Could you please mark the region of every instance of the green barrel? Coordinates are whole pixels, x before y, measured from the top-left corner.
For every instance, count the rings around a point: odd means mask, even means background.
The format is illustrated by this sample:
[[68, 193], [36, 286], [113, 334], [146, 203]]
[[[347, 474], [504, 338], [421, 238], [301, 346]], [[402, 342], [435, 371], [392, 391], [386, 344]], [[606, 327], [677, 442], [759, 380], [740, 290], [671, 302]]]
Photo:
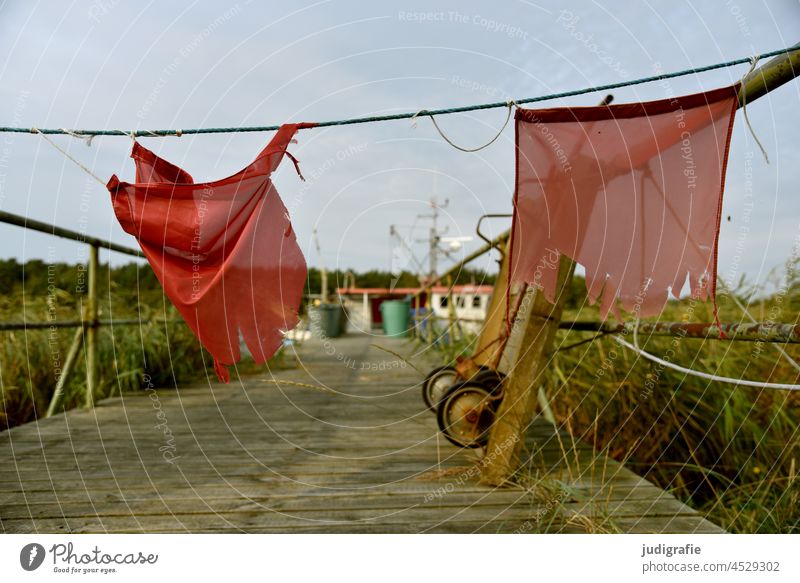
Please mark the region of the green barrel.
[[410, 305], [407, 301], [397, 300], [383, 301], [380, 306], [382, 317], [384, 334], [387, 336], [405, 336], [409, 327]]
[[343, 316], [340, 304], [321, 304], [316, 307], [317, 315], [317, 326], [322, 335], [329, 338], [335, 338], [340, 336], [342, 332], [342, 324]]

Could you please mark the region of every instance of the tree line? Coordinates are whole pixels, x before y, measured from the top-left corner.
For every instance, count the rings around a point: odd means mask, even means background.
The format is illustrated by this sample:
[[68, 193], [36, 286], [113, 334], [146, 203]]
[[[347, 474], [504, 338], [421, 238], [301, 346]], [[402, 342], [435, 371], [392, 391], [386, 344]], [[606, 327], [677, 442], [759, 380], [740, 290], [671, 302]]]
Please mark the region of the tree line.
[[[36, 258], [23, 263], [12, 258], [0, 261], [0, 295], [24, 295], [29, 297], [44, 296], [56, 289], [65, 291], [72, 296], [82, 296], [86, 294], [86, 264], [49, 263]], [[102, 262], [98, 268], [98, 294], [102, 297], [110, 294], [134, 298], [144, 293], [160, 293], [161, 287], [151, 267], [145, 263], [131, 262], [123, 265], [111, 266]], [[373, 269], [359, 272], [351, 269], [328, 270], [329, 291], [333, 292], [336, 288], [348, 286], [363, 287], [417, 287], [421, 283], [416, 275], [407, 271], [395, 274], [385, 270]], [[496, 277], [481, 270], [463, 269], [454, 278], [455, 284], [476, 284], [493, 285]], [[306, 294], [317, 294], [321, 292], [321, 271], [311, 266], [308, 270]]]

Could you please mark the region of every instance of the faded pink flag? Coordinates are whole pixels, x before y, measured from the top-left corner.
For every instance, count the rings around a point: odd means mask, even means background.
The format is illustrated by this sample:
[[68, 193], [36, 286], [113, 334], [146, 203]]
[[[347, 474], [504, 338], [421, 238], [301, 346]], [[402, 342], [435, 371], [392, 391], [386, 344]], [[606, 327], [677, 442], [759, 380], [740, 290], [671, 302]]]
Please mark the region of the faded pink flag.
[[716, 286], [717, 248], [725, 171], [734, 116], [738, 105], [737, 86], [682, 97], [643, 103], [604, 106], [531, 110], [519, 109], [516, 114], [517, 172], [511, 252], [511, 281], [538, 285], [551, 302], [555, 299], [558, 262], [562, 253], [585, 267], [589, 301], [600, 301], [603, 319], [612, 311], [621, 320], [617, 299], [624, 310], [644, 316], [657, 314], [665, 307], [670, 291], [676, 298], [688, 279], [693, 298], [714, 300]]

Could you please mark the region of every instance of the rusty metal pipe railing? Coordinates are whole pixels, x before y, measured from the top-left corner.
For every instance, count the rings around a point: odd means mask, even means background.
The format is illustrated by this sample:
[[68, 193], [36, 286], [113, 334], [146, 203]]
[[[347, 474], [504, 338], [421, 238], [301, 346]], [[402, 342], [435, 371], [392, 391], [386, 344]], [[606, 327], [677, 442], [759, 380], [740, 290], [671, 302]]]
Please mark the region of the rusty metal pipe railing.
[[106, 249], [117, 252], [143, 258], [144, 254], [140, 251], [75, 231], [4, 211], [0, 211], [0, 223], [4, 223], [13, 225], [58, 237], [68, 239], [87, 244], [94, 247]]
[[[756, 342], [761, 341], [777, 343], [800, 344], [800, 325], [781, 323], [768, 324], [764, 323], [749, 324], [739, 323], [723, 323], [719, 326], [712, 323], [652, 322], [640, 322], [637, 331], [639, 336], [665, 336], [695, 339]], [[563, 330], [586, 332], [600, 332], [610, 334], [633, 334], [636, 327], [635, 323], [616, 324], [608, 322], [586, 321], [560, 321], [559, 328]]]
[[69, 328], [77, 328], [76, 332], [70, 347], [65, 365], [58, 378], [56, 388], [47, 410], [47, 416], [55, 414], [60, 406], [66, 379], [77, 360], [78, 353], [83, 346], [85, 351], [86, 371], [86, 388], [84, 396], [85, 407], [93, 407], [98, 381], [98, 353], [97, 346], [98, 328], [103, 325], [129, 325], [141, 322], [137, 320], [98, 320], [97, 283], [99, 263], [99, 249], [101, 248], [137, 257], [145, 257], [141, 251], [120, 245], [75, 231], [0, 210], [0, 222], [89, 245], [87, 299], [81, 321], [20, 322], [0, 323], [0, 331]]

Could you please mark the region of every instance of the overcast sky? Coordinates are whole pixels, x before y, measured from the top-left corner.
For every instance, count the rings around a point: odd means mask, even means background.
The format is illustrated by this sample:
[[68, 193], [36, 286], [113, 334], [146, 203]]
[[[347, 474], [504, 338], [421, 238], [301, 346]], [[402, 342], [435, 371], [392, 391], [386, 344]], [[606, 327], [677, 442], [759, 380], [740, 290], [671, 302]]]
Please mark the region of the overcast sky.
[[[800, 4], [797, 0], [685, 2], [597, 3], [505, 1], [491, 2], [366, 2], [268, 3], [243, 1], [224, 7], [221, 2], [176, 3], [103, 1], [50, 2], [8, 1], [0, 3], [0, 126], [143, 129], [277, 124], [290, 121], [316, 121], [523, 98], [709, 64], [789, 46], [800, 41]], [[493, 146], [473, 155], [456, 151], [439, 137], [428, 119], [420, 119], [414, 128], [409, 120], [302, 131], [293, 149], [308, 180], [300, 183], [289, 163], [282, 166], [275, 179], [310, 265], [363, 268], [390, 268], [389, 224], [412, 225], [433, 196], [451, 201], [441, 217], [451, 236], [472, 235], [480, 214], [510, 212], [514, 176], [513, 131], [511, 124]], [[800, 234], [800, 140], [800, 83], [790, 83], [748, 107], [749, 118], [771, 157], [766, 165], [738, 113], [732, 142], [724, 209], [718, 272], [726, 279], [759, 279], [790, 256], [795, 238]], [[24, 134], [0, 135], [0, 205], [2, 209], [134, 246], [136, 242], [122, 231], [113, 214], [107, 191], [37, 136]], [[202, 180], [222, 178], [246, 166], [272, 136], [256, 133], [140, 139], [142, 143]], [[53, 138], [105, 180], [114, 172], [124, 180], [133, 178], [129, 138], [99, 136], [88, 149], [80, 140], [60, 136]], [[661, 98], [711, 89], [736, 82], [748, 69], [741, 66], [613, 91], [617, 103]], [[0, 224], [0, 256], [75, 261], [86, 255], [81, 245]], [[491, 139], [506, 118], [503, 109], [439, 117], [440, 126], [458, 143], [473, 147]], [[591, 94], [546, 105], [595, 104], [603, 95]], [[418, 218], [416, 233], [399, 226], [401, 234], [423, 239], [427, 221]], [[322, 245], [322, 260], [315, 251], [311, 237], [316, 225]], [[125, 262], [128, 258], [103, 252], [104, 261]], [[497, 232], [508, 225], [499, 221], [487, 230]]]

